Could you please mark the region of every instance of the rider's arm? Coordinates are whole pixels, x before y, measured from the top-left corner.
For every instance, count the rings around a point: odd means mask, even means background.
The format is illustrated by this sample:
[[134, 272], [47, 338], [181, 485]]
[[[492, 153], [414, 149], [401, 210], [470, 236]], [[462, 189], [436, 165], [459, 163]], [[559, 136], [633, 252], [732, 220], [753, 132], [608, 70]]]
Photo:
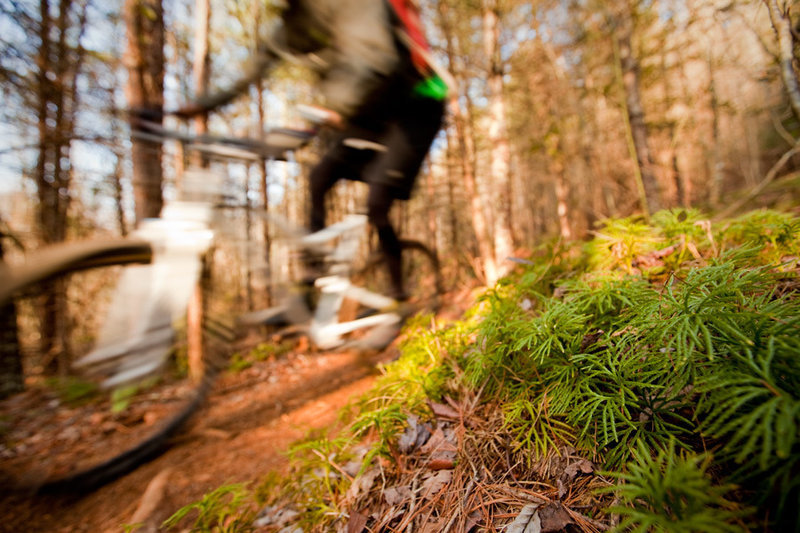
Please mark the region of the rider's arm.
[[258, 53], [245, 64], [243, 74], [230, 86], [212, 93], [201, 94], [192, 102], [183, 106], [174, 113], [179, 116], [183, 115], [189, 116], [198, 114], [216, 109], [229, 103], [238, 96], [246, 92], [250, 86], [265, 76], [267, 72], [277, 60], [277, 56], [266, 47], [261, 47]]

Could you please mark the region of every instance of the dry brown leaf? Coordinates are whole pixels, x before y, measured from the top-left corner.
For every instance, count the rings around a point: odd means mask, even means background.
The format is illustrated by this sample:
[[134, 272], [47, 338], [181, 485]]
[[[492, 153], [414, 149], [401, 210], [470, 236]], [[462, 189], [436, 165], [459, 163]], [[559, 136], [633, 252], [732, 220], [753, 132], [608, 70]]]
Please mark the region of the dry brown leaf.
[[411, 500], [412, 496], [410, 486], [404, 485], [402, 486], [390, 487], [384, 490], [383, 493], [384, 498], [388, 505], [393, 506], [400, 505]]
[[460, 420], [460, 412], [448, 405], [434, 402], [429, 402], [429, 405], [432, 411], [437, 418], [456, 420]]
[[456, 444], [448, 438], [440, 427], [437, 428], [426, 443], [421, 449], [422, 452], [428, 454], [432, 454], [438, 451], [447, 451], [456, 452], [457, 450]]
[[445, 485], [449, 484], [452, 478], [452, 470], [440, 470], [434, 474], [427, 476], [423, 482], [421, 489], [421, 494], [424, 499], [432, 499]]
[[427, 442], [431, 435], [430, 431], [427, 424], [420, 424], [416, 416], [410, 415], [407, 419], [408, 424], [403, 434], [398, 441], [398, 448], [401, 453], [407, 454], [413, 450], [422, 446]]
[[455, 459], [456, 455], [455, 452], [439, 451], [432, 455], [427, 465], [430, 470], [447, 470], [452, 469], [455, 465]]
[[465, 531], [468, 532], [472, 530], [476, 526], [480, 524], [483, 518], [482, 512], [479, 510], [475, 510], [470, 513], [467, 517], [465, 527]]
[[361, 533], [365, 529], [367, 522], [367, 516], [355, 511], [351, 511], [350, 514], [347, 526], [347, 533]]
[[568, 476], [570, 480], [574, 479], [579, 473], [590, 474], [594, 472], [594, 464], [588, 460], [582, 459], [569, 465], [565, 468], [564, 473]]
[[360, 495], [368, 493], [372, 487], [376, 478], [380, 474], [380, 470], [376, 467], [371, 468], [355, 478], [351, 484], [345, 496], [345, 505], [348, 505], [356, 501]]
[[432, 521], [427, 523], [422, 526], [420, 533], [437, 533], [441, 532], [444, 525], [444, 520], [438, 520], [436, 521]]
[[574, 523], [570, 516], [560, 503], [554, 502], [546, 505], [538, 511], [541, 521], [541, 529], [542, 533], [549, 533], [561, 531], [568, 525]]

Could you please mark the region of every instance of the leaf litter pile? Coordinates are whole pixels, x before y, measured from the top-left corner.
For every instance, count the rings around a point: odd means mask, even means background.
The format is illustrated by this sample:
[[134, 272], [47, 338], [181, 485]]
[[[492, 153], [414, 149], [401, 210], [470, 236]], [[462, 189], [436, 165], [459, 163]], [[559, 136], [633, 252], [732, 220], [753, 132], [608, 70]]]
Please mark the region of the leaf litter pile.
[[531, 253], [513, 275], [485, 293], [461, 320], [444, 324], [431, 317], [419, 317], [407, 325], [399, 359], [385, 366], [373, 390], [342, 414], [347, 426], [331, 435], [313, 435], [291, 448], [292, 470], [287, 477], [269, 475], [248, 487], [224, 486], [203, 502], [180, 510], [183, 528], [193, 523], [201, 530], [300, 532], [547, 532], [650, 531], [687, 532], [798, 531], [800, 499], [800, 220], [789, 214], [763, 210], [713, 225], [695, 211], [676, 210], [657, 213], [648, 224], [637, 218], [607, 221], [591, 243]]
[[[502, 428], [502, 420], [486, 406], [475, 406], [475, 399], [461, 406], [447, 397], [448, 404], [429, 402], [434, 418], [422, 423], [415, 414], [407, 416], [407, 425], [391, 450], [391, 458], [376, 460], [365, 470], [360, 459], [338, 466], [332, 458], [326, 459], [331, 467], [328, 478], [346, 479], [349, 486], [338, 505], [347, 510], [335, 529], [350, 532], [375, 531], [412, 531], [416, 532], [471, 531], [488, 524], [507, 523], [506, 532], [517, 533], [571, 531], [597, 532], [607, 529], [605, 525], [581, 513], [602, 504], [602, 499], [593, 494], [593, 489], [609, 484], [594, 474], [595, 464], [566, 447], [529, 467], [508, 454], [505, 448], [510, 437]], [[301, 516], [302, 510], [295, 508], [295, 497], [267, 506], [255, 523], [260, 528], [287, 532], [306, 531], [302, 526], [288, 526]], [[369, 448], [362, 446], [359, 454], [365, 454]]]

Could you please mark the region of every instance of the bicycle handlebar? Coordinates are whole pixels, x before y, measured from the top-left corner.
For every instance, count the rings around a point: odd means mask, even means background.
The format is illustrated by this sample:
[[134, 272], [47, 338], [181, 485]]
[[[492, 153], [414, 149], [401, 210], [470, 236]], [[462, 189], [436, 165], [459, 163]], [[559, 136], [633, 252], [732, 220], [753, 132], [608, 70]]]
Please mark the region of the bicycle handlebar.
[[304, 146], [316, 135], [316, 131], [285, 128], [274, 128], [267, 131], [262, 139], [229, 137], [209, 134], [193, 135], [166, 128], [157, 122], [138, 117], [132, 124], [136, 128], [132, 132], [132, 137], [153, 142], [162, 142], [168, 139], [175, 140], [197, 151], [226, 158], [249, 160], [259, 160], [263, 159], [286, 160], [289, 153], [294, 151]]

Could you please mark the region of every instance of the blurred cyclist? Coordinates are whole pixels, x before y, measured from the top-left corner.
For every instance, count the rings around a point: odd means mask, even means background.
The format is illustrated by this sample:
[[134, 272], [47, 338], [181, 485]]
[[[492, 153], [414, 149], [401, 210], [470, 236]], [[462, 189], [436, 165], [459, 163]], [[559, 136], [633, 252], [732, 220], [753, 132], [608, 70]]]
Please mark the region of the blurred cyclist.
[[[209, 110], [229, 102], [267, 72], [277, 58], [302, 56], [320, 75], [320, 86], [330, 123], [338, 128], [333, 146], [312, 171], [310, 177], [310, 231], [322, 230], [326, 223], [325, 196], [340, 178], [368, 183], [367, 217], [377, 230], [382, 250], [387, 257], [394, 298], [406, 299], [401, 269], [401, 249], [397, 235], [389, 219], [389, 211], [395, 199], [408, 200], [418, 172], [443, 121], [448, 75], [432, 61], [417, 7], [412, 0], [288, 0], [282, 13], [282, 24], [262, 47], [262, 52], [251, 64], [248, 72], [227, 91], [201, 98], [175, 113], [186, 116]], [[358, 146], [353, 139], [370, 141]]]

